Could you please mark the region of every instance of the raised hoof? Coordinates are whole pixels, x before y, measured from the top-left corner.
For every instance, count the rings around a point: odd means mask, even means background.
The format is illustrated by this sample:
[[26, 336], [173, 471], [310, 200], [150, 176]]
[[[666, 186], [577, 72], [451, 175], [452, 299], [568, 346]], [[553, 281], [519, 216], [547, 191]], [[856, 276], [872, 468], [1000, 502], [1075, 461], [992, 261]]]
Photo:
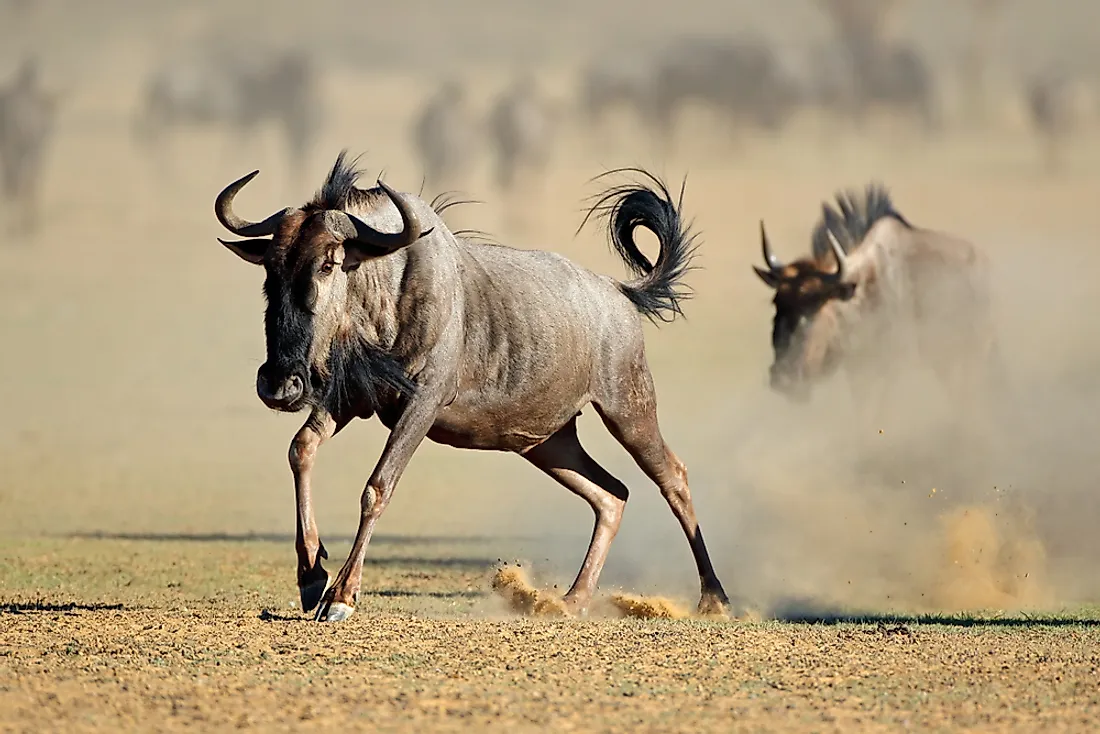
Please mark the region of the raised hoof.
[[310, 612], [314, 610], [320, 602], [324, 595], [328, 587], [328, 578], [327, 574], [322, 578], [311, 582], [300, 588], [300, 595], [303, 612]]
[[348, 605], [337, 602], [323, 604], [318, 610], [315, 620], [321, 622], [337, 622], [347, 620], [354, 612], [354, 608]]

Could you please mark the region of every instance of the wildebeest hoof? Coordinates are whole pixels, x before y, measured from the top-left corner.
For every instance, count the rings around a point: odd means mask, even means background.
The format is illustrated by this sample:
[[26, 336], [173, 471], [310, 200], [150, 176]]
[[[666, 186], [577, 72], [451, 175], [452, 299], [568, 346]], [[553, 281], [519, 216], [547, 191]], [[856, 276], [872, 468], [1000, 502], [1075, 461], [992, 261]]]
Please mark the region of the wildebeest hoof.
[[705, 616], [728, 617], [730, 614], [730, 602], [727, 596], [723, 593], [719, 593], [706, 591], [701, 596], [697, 609], [698, 615]]
[[314, 610], [320, 602], [324, 595], [328, 587], [328, 578], [327, 573], [323, 578], [317, 579], [300, 587], [300, 595], [303, 612], [310, 612]]
[[349, 618], [354, 612], [354, 608], [346, 604], [335, 602], [325, 602], [318, 610], [315, 619], [320, 622], [334, 622], [343, 621]]

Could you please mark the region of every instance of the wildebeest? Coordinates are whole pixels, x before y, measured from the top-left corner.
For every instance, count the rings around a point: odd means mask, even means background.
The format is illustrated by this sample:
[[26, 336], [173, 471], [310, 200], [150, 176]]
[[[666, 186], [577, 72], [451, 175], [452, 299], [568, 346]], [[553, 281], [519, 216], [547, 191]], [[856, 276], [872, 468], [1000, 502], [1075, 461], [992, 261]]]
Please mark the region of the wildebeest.
[[13, 227], [18, 234], [25, 234], [37, 228], [41, 177], [49, 144], [54, 131], [58, 101], [56, 95], [46, 91], [42, 86], [37, 60], [30, 58], [23, 62], [12, 83], [0, 91], [0, 172], [2, 176], [4, 199], [16, 212]]
[[537, 174], [547, 165], [550, 156], [554, 131], [554, 112], [547, 100], [542, 97], [536, 82], [532, 77], [525, 75], [518, 79], [497, 98], [489, 117], [489, 133], [496, 157], [496, 177], [498, 186], [508, 192], [517, 184], [517, 177], [524, 173]]
[[222, 125], [241, 138], [254, 133], [259, 125], [269, 122], [280, 127], [285, 140], [292, 177], [300, 174], [319, 130], [323, 112], [313, 60], [306, 51], [295, 49], [260, 51], [252, 49], [246, 54], [222, 51], [208, 51], [170, 60], [155, 70], [146, 82], [141, 103], [134, 121], [134, 132], [138, 140], [147, 144], [157, 144], [168, 130], [190, 126]]
[[[846, 94], [818, 100], [861, 127], [868, 114], [877, 106], [915, 116], [922, 124], [926, 132], [933, 130], [940, 124], [934, 77], [923, 57], [915, 48], [891, 39], [885, 30], [903, 3], [884, 0], [822, 0], [820, 5], [835, 26], [837, 47], [843, 61]], [[837, 87], [836, 83], [830, 80], [827, 85]]]
[[895, 208], [885, 187], [872, 183], [861, 195], [850, 193], [837, 196], [837, 206], [823, 205], [823, 216], [812, 236], [812, 255], [785, 264], [775, 255], [761, 222], [761, 242], [766, 268], [753, 267], [758, 277], [775, 290], [772, 338], [774, 361], [770, 368], [771, 387], [796, 399], [808, 399], [812, 385], [844, 364], [861, 394], [890, 376], [890, 369], [913, 348], [959, 397], [985, 383], [986, 376], [995, 375], [997, 346], [990, 301], [988, 259], [973, 244], [953, 236], [913, 226]]
[[739, 126], [750, 126], [772, 132], [782, 127], [799, 102], [799, 91], [793, 79], [785, 70], [773, 48], [762, 39], [751, 37], [731, 39], [694, 38], [688, 37], [666, 49], [659, 62], [652, 106], [656, 124], [667, 140], [671, 135], [676, 112], [687, 100], [706, 104], [727, 117], [734, 130]]
[[[317, 620], [344, 620], [356, 607], [366, 546], [411, 456], [424, 438], [461, 448], [516, 452], [589, 503], [597, 519], [584, 564], [564, 600], [582, 612], [591, 598], [627, 500], [628, 490], [586, 453], [577, 439], [576, 418], [590, 402], [609, 430], [660, 488], [688, 538], [702, 583], [701, 610], [721, 609], [728, 601], [710, 561], [692, 505], [685, 466], [660, 437], [652, 379], [646, 361], [640, 314], [666, 321], [681, 312], [682, 278], [691, 258], [693, 242], [665, 188], [628, 185], [612, 189], [597, 204], [610, 220], [612, 245], [637, 278], [624, 282], [590, 272], [557, 254], [475, 243], [454, 235], [431, 205], [382, 183], [368, 191], [356, 187], [358, 173], [342, 152], [314, 200], [300, 207], [283, 209], [256, 223], [236, 216], [232, 201], [258, 171], [229, 184], [216, 199], [215, 212], [222, 225], [245, 240], [223, 243], [247, 262], [265, 267], [267, 360], [258, 369], [256, 391], [267, 407], [284, 412], [309, 411], [309, 417], [291, 443], [289, 455], [297, 496], [298, 583], [304, 610], [318, 606]], [[318, 447], [353, 419], [376, 415], [391, 432], [363, 493], [359, 526], [348, 559], [329, 587], [311, 502], [311, 474]], [[661, 252], [653, 264], [636, 247], [631, 233], [641, 225], [658, 235]]]
[[1064, 164], [1062, 153], [1064, 142], [1073, 129], [1073, 112], [1068, 81], [1064, 75], [1049, 73], [1032, 77], [1026, 84], [1026, 95], [1027, 109], [1031, 126], [1040, 143], [1044, 167], [1047, 173], [1052, 174], [1058, 172]]
[[426, 102], [414, 122], [412, 129], [412, 142], [421, 162], [426, 182], [430, 187], [442, 187], [454, 182], [471, 162], [478, 140], [476, 126], [466, 103], [466, 93], [462, 84], [455, 80], [446, 80]]
[[584, 123], [591, 128], [598, 126], [609, 109], [622, 107], [632, 112], [643, 126], [650, 128], [655, 124], [654, 107], [657, 77], [656, 59], [651, 56], [615, 54], [600, 57], [592, 61], [582, 73], [579, 97], [579, 105]]

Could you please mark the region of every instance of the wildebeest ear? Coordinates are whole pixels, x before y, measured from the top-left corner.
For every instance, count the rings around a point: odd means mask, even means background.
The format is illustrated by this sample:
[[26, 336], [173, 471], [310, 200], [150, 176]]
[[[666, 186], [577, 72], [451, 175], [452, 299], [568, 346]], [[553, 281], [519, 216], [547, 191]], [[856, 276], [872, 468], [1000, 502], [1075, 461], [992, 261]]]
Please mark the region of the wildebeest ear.
[[845, 282], [837, 286], [836, 297], [842, 300], [850, 300], [855, 294], [857, 283]]
[[271, 239], [263, 238], [259, 238], [231, 241], [219, 239], [217, 240], [247, 262], [258, 265], [262, 265], [267, 251], [272, 243]]
[[763, 282], [773, 289], [777, 288], [779, 283], [779, 277], [771, 271], [762, 269], [754, 265], [753, 268], [754, 272], [758, 275]]

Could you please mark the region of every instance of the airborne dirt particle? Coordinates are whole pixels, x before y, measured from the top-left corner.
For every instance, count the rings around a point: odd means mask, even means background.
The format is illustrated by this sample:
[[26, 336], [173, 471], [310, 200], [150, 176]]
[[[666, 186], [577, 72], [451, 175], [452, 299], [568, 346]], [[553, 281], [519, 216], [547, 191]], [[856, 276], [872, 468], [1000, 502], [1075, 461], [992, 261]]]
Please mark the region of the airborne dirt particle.
[[496, 570], [491, 582], [492, 589], [507, 602], [512, 610], [518, 613], [533, 616], [556, 617], [566, 617], [571, 616], [566, 604], [557, 596], [538, 589], [532, 585], [523, 569], [515, 566], [504, 566]]
[[619, 615], [626, 617], [648, 619], [683, 619], [689, 617], [690, 613], [678, 603], [665, 597], [646, 597], [622, 593], [617, 593], [612, 595], [610, 602]]
[[1045, 552], [1042, 544], [1027, 521], [978, 506], [964, 506], [940, 516], [943, 544], [942, 575], [931, 597], [937, 607], [953, 611], [998, 608], [1018, 608], [1051, 603], [1050, 594], [1044, 582], [1046, 562]]

